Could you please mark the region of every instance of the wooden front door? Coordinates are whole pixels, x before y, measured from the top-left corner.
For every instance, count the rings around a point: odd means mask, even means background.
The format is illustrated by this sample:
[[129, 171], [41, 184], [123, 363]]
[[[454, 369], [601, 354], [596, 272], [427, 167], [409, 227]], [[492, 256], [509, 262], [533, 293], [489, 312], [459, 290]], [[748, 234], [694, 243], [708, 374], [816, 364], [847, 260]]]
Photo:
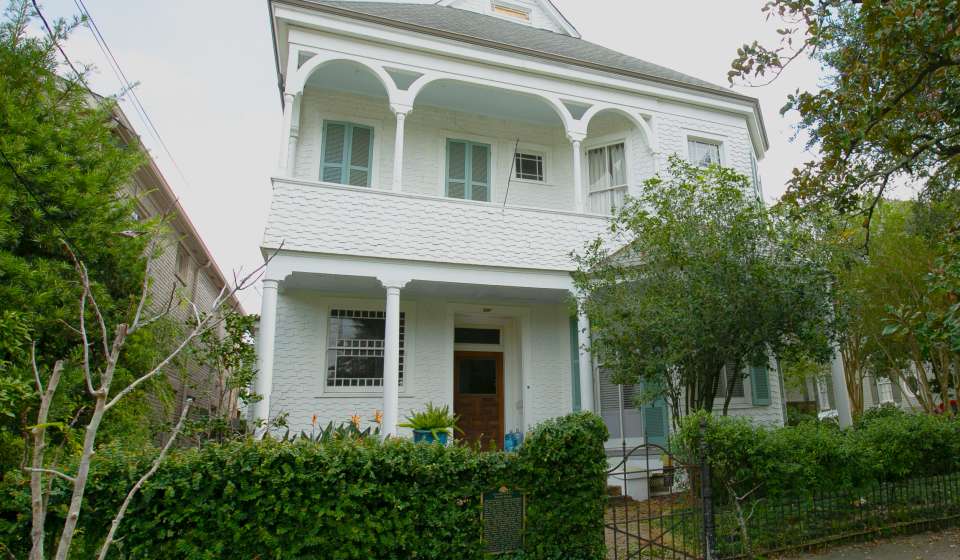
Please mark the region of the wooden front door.
[[459, 437], [474, 442], [480, 441], [482, 449], [489, 449], [492, 444], [499, 449], [503, 448], [504, 425], [503, 354], [491, 352], [455, 352], [454, 365], [454, 413], [460, 416], [459, 426], [463, 433]]

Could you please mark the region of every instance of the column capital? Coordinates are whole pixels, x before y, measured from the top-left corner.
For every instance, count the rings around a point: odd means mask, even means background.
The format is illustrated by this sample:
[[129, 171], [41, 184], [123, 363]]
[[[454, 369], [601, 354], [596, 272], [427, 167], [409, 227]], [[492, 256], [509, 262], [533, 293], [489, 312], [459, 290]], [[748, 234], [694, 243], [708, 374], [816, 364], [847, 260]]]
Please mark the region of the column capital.
[[567, 137], [571, 143], [577, 144], [578, 143], [582, 143], [586, 138], [586, 133], [578, 132], [573, 132], [567, 131]]
[[404, 288], [412, 279], [407, 276], [388, 274], [389, 275], [378, 276], [377, 278], [386, 290], [394, 289], [398, 290]]
[[266, 290], [267, 289], [274, 289], [272, 290], [278, 289], [279, 285], [279, 280], [275, 279], [266, 279], [266, 278], [262, 280], [262, 289]]
[[399, 103], [391, 103], [390, 108], [393, 113], [399, 118], [403, 118], [413, 110], [413, 106]]

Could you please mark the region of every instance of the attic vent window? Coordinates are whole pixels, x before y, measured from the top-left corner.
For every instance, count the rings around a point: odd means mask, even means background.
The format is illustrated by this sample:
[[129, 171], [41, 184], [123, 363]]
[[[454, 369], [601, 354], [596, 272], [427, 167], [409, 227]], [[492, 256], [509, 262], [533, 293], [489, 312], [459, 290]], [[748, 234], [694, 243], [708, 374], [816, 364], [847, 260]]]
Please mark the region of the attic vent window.
[[496, 14], [529, 23], [530, 21], [530, 15], [529, 11], [519, 7], [508, 4], [497, 2], [493, 3], [493, 9]]

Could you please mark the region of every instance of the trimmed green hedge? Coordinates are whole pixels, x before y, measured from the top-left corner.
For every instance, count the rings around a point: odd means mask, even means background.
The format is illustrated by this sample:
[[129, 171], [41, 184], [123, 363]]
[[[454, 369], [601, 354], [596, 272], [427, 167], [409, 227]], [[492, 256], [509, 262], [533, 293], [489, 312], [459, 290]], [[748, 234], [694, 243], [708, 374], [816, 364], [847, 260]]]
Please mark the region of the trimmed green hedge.
[[733, 481], [741, 493], [757, 487], [760, 494], [772, 497], [844, 492], [881, 483], [901, 481], [910, 478], [960, 473], [960, 421], [946, 417], [903, 413], [895, 409], [864, 416], [853, 429], [841, 431], [834, 423], [805, 422], [795, 426], [772, 428], [758, 426], [745, 419], [698, 414], [685, 419], [676, 443], [682, 455], [695, 459], [701, 418], [707, 418], [706, 436], [709, 447], [715, 494], [723, 498], [726, 481]]
[[[161, 558], [212, 559], [227, 557], [271, 559], [379, 559], [386, 558], [482, 559], [479, 495], [502, 485], [523, 489], [527, 494], [527, 532], [521, 559], [599, 559], [604, 557], [603, 517], [606, 462], [603, 447], [608, 432], [599, 417], [585, 412], [539, 424], [517, 454], [481, 453], [468, 448], [418, 444], [403, 440], [340, 441], [329, 443], [236, 442], [173, 453], [133, 503], [122, 524], [114, 558], [149, 559]], [[124, 495], [154, 455], [105, 450], [98, 456], [80, 522], [84, 537], [75, 557], [91, 557]], [[15, 554], [25, 555], [29, 530], [27, 489], [21, 482], [0, 495], [0, 537]], [[48, 528], [59, 527], [62, 508], [53, 506]]]

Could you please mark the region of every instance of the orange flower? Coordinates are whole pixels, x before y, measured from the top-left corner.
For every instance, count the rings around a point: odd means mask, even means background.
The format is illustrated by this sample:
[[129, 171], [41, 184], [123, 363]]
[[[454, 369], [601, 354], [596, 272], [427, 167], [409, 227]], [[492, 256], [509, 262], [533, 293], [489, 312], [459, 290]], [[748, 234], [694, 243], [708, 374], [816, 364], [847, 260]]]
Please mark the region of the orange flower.
[[314, 428], [317, 424], [318, 418], [317, 414], [313, 414], [312, 417], [311, 423]]
[[360, 427], [361, 421], [361, 417], [356, 414], [351, 416], [351, 422], [355, 427], [359, 429]]
[[374, 421], [374, 422], [378, 424], [382, 424], [383, 420], [383, 412], [379, 410], [375, 410]]

